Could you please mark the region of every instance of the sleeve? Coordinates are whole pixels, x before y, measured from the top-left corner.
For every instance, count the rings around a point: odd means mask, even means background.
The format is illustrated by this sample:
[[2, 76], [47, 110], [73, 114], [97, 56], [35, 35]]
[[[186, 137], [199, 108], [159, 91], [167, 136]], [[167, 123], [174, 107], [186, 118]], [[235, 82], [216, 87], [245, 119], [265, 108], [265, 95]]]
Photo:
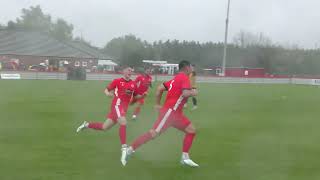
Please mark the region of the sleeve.
[[142, 95], [143, 95], [142, 92], [140, 92], [138, 87], [137, 86], [136, 84], [133, 92], [133, 96]]
[[136, 82], [136, 83], [140, 81], [140, 76], [138, 75], [134, 81]]
[[114, 80], [109, 84], [108, 85], [106, 88], [109, 90], [107, 91], [111, 91], [115, 89], [118, 83], [118, 82], [116, 79]]
[[169, 89], [170, 85], [170, 84], [172, 80], [170, 80], [163, 83], [163, 84], [167, 91]]
[[181, 88], [184, 89], [191, 89], [191, 85], [190, 80], [188, 77], [188, 76], [183, 77], [185, 78], [181, 78]]
[[138, 87], [139, 87], [141, 83], [141, 78], [139, 74], [134, 81], [137, 86]]

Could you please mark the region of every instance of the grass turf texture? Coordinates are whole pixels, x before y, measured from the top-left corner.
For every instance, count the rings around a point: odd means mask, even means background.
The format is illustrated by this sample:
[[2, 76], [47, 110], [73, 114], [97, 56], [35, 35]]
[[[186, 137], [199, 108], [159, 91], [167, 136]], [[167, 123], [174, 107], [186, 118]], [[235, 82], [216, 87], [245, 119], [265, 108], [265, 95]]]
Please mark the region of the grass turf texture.
[[[192, 158], [202, 166], [197, 169], [183, 167], [179, 164], [183, 134], [173, 129], [143, 147], [131, 158], [126, 167], [122, 167], [119, 160], [120, 156], [120, 149], [117, 126], [108, 132], [86, 131], [76, 135], [75, 129], [84, 120], [103, 121], [111, 99], [104, 96], [103, 92], [106, 82], [72, 81], [19, 81], [0, 81], [0, 180], [7, 180], [34, 180], [38, 179], [53, 180], [98, 180], [102, 179], [143, 180], [157, 179], [212, 180], [233, 180], [237, 179], [250, 180], [283, 180], [320, 179], [319, 166], [320, 139], [319, 122], [320, 113], [319, 108], [320, 97], [319, 88], [308, 86], [278, 85], [236, 85], [214, 84], [200, 84], [199, 109], [192, 112], [186, 109], [186, 113], [197, 127], [198, 133], [191, 152]], [[156, 118], [156, 113], [153, 109], [154, 94], [153, 90], [143, 109], [138, 121], [128, 123], [128, 143], [136, 137], [150, 128]]]

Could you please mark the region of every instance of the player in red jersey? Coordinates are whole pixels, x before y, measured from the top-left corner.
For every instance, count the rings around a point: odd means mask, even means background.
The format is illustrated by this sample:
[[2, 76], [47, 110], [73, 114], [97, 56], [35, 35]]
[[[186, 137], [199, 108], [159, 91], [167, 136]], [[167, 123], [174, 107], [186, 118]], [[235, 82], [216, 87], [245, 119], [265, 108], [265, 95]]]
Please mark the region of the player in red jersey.
[[[191, 71], [191, 67], [189, 61], [180, 61], [179, 66], [180, 72], [172, 79], [164, 83], [158, 87], [156, 94], [157, 98], [157, 102], [156, 107], [161, 109], [157, 120], [149, 131], [137, 138], [129, 148], [127, 148], [125, 161], [127, 161], [128, 157], [138, 148], [143, 144], [149, 141], [165, 131], [170, 127], [173, 127], [185, 133], [184, 142], [183, 140], [182, 157], [181, 162], [182, 164], [194, 167], [198, 167], [199, 165], [192, 161], [189, 156], [189, 151], [192, 145], [193, 140], [196, 134], [196, 131], [193, 125], [187, 117], [183, 113], [183, 107], [189, 97], [197, 96], [197, 91], [191, 87], [190, 81], [188, 76]], [[161, 108], [160, 104], [162, 95], [164, 91], [167, 91], [167, 94], [165, 102]]]
[[119, 123], [120, 127], [119, 128], [119, 133], [120, 141], [122, 145], [122, 156], [121, 161], [124, 166], [126, 161], [124, 161], [125, 155], [125, 151], [127, 146], [126, 143], [126, 113], [130, 102], [134, 99], [144, 98], [144, 95], [138, 94], [137, 90], [136, 83], [129, 78], [131, 78], [132, 68], [126, 67], [123, 71], [123, 78], [114, 79], [106, 88], [104, 92], [106, 96], [113, 97], [111, 105], [109, 114], [107, 114], [105, 122], [88, 122], [84, 121], [83, 124], [78, 127], [77, 132], [81, 131], [88, 128], [98, 130], [107, 130], [114, 126], [115, 124]]
[[[152, 85], [152, 79], [151, 72], [151, 68], [146, 68], [144, 72], [136, 77], [135, 81], [137, 85], [138, 89], [137, 91], [141, 94], [147, 94], [149, 89]], [[135, 100], [131, 102], [131, 105], [137, 104], [136, 105], [135, 109], [133, 113], [132, 119], [135, 120], [139, 114], [141, 110], [141, 108], [144, 104], [145, 102], [145, 98], [141, 98], [136, 100]]]

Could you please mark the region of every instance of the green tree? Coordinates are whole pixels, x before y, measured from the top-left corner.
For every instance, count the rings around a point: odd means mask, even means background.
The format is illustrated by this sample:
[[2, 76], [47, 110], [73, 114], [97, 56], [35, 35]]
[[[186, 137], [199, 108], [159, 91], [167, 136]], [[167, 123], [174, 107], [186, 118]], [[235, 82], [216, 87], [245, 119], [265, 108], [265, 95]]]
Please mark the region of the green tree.
[[122, 65], [126, 65], [137, 66], [141, 65], [142, 61], [143, 60], [145, 56], [145, 52], [148, 47], [148, 45], [147, 45], [138, 38], [133, 35], [125, 35], [127, 36], [112, 39], [104, 48], [103, 51], [107, 54], [109, 54], [119, 60]]
[[58, 18], [56, 22], [53, 22], [51, 16], [48, 14], [44, 13], [39, 5], [35, 6], [32, 6], [28, 9], [22, 9], [22, 13], [21, 17], [17, 18], [16, 21], [9, 21], [7, 25], [8, 30], [9, 29], [13, 29], [17, 28], [20, 29], [33, 30], [47, 33], [60, 40], [71, 40], [73, 37], [73, 25], [68, 23], [64, 20], [60, 18]]
[[55, 23], [52, 25], [51, 34], [56, 38], [60, 40], [71, 40], [73, 37], [73, 25], [71, 24], [69, 24], [64, 20], [60, 18], [59, 18], [56, 23]]
[[47, 14], [44, 14], [40, 6], [38, 4], [36, 7], [32, 6], [28, 9], [23, 8], [21, 17], [16, 19], [15, 26], [15, 27], [19, 28], [35, 30], [46, 32], [50, 32], [52, 28], [52, 23], [51, 16]]
[[[77, 36], [77, 37], [74, 38], [75, 43], [76, 42], [79, 42], [91, 47], [93, 47], [91, 43], [91, 42], [88, 41], [82, 37]], [[95, 47], [93, 48], [100, 49], [96, 47]]]
[[[273, 45], [270, 39], [261, 33], [260, 34], [248, 33], [243, 33], [242, 38], [238, 43], [228, 45], [227, 67], [236, 67], [265, 68], [266, 72], [270, 74], [296, 75], [313, 74], [320, 74], [320, 50], [305, 50], [297, 48], [289, 49], [279, 46]], [[191, 63], [196, 64], [199, 69], [217, 66], [221, 66], [223, 54], [223, 43], [215, 43], [211, 42], [201, 43], [193, 41], [181, 41], [175, 40], [157, 41], [150, 43], [143, 41], [132, 35], [128, 35], [123, 37], [113, 39], [104, 47], [104, 52], [115, 57], [123, 64], [129, 64], [135, 66], [141, 66], [141, 59], [165, 60], [171, 63], [177, 63], [182, 60], [189, 60]]]

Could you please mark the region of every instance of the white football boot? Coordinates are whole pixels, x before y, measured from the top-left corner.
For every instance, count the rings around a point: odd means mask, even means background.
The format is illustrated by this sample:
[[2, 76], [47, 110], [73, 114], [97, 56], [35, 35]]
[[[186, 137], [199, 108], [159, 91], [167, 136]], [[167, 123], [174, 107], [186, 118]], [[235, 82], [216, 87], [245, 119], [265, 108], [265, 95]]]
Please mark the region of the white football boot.
[[191, 110], [193, 111], [199, 108], [197, 107], [199, 106], [193, 106]]
[[126, 149], [125, 155], [124, 159], [122, 155], [121, 160], [122, 164], [126, 164], [130, 156], [135, 152], [131, 146], [127, 148]]
[[77, 128], [76, 132], [78, 133], [83, 130], [87, 128], [88, 128], [89, 123], [86, 121], [85, 121]]
[[181, 163], [182, 165], [186, 165], [192, 167], [199, 167], [199, 165], [190, 159], [190, 158], [188, 153], [184, 153], [182, 154]]
[[121, 159], [120, 160], [123, 166], [126, 166], [127, 162], [127, 151], [128, 147], [125, 143], [123, 146], [122, 144], [121, 153]]

